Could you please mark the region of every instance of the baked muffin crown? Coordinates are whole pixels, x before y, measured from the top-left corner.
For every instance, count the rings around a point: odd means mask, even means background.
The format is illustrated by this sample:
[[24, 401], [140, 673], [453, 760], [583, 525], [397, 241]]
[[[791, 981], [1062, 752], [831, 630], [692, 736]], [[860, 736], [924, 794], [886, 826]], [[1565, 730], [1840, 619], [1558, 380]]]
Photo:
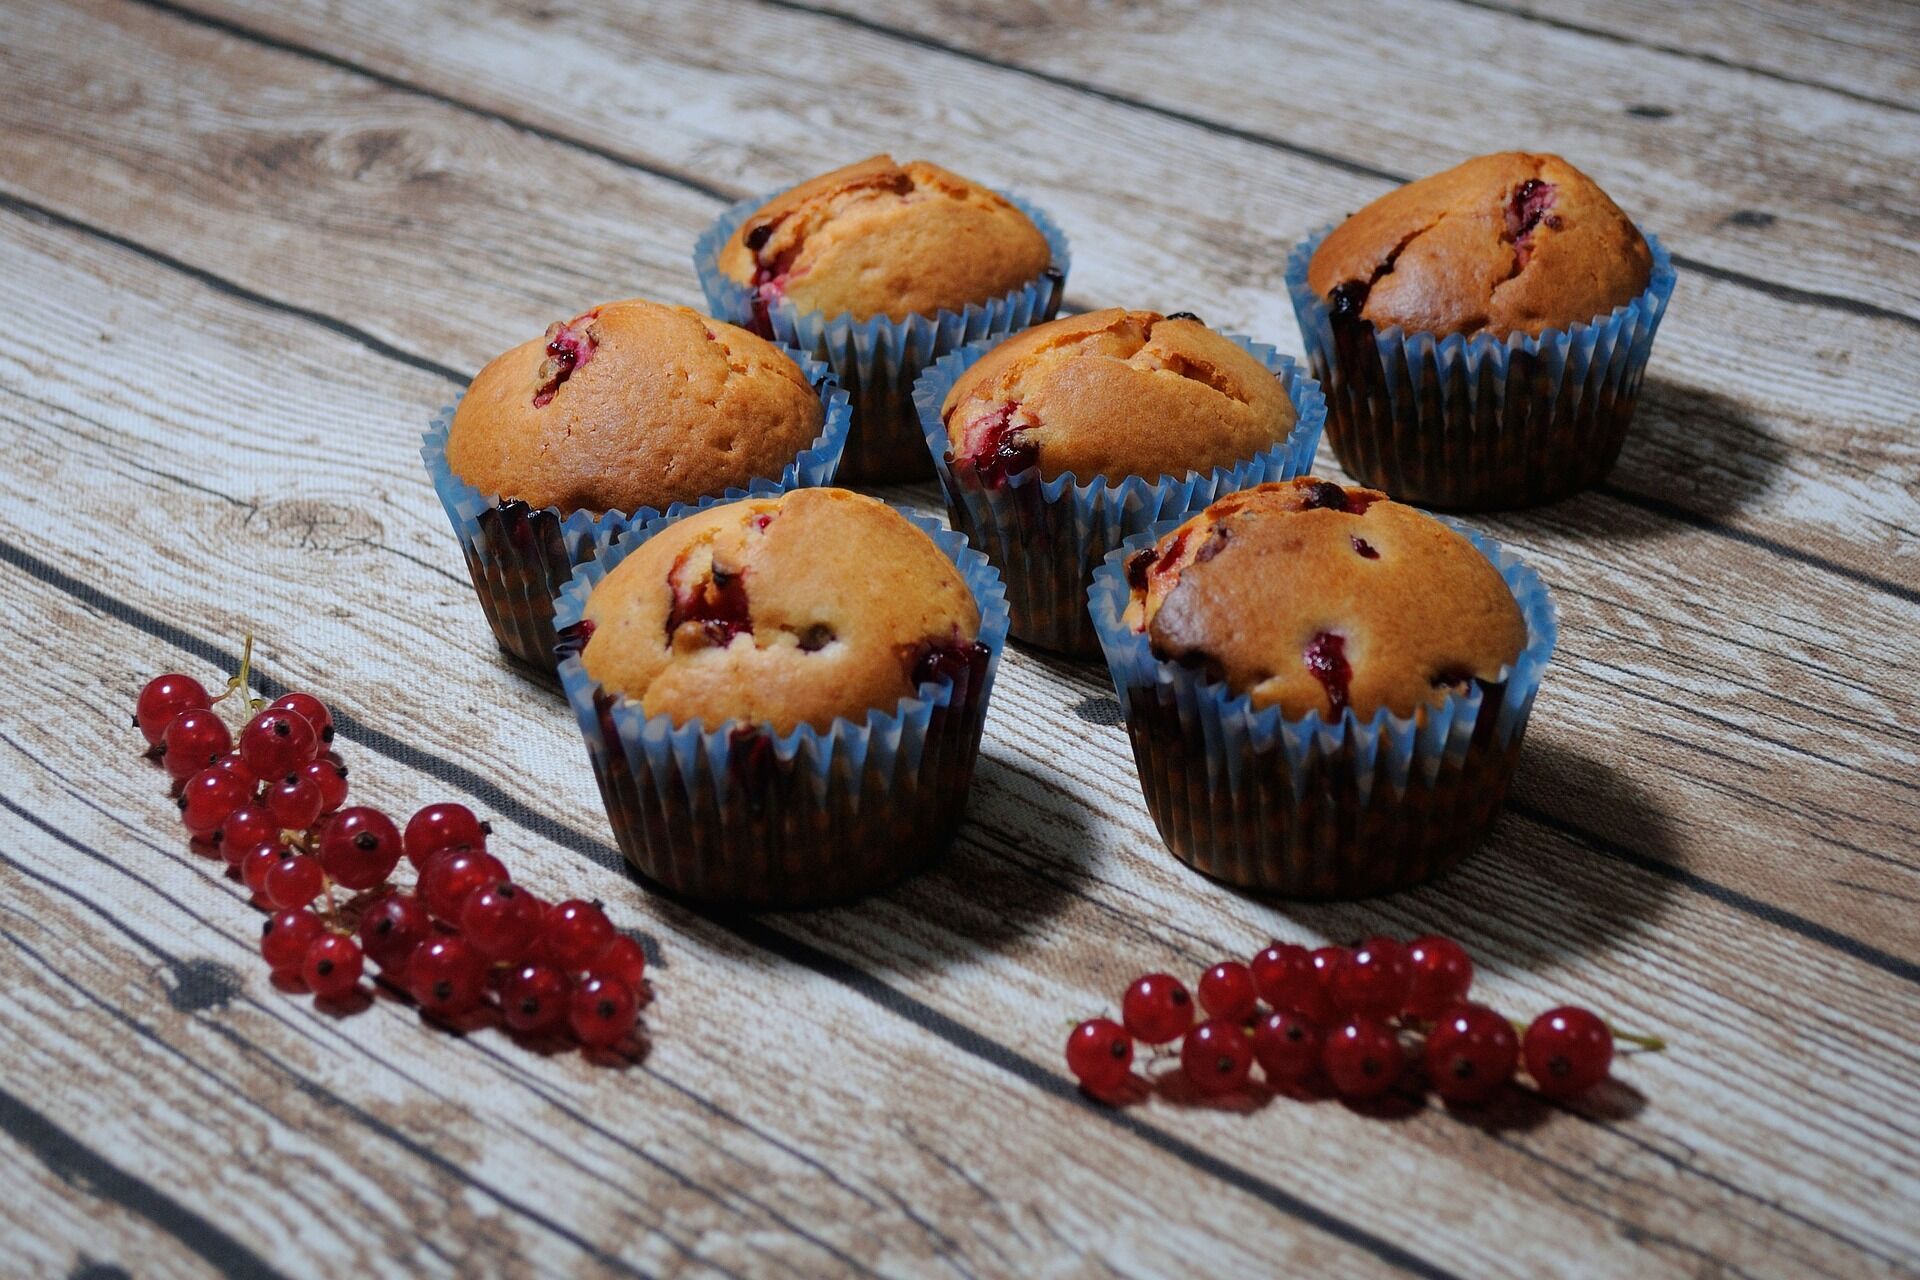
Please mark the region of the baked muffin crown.
[[894, 321], [989, 301], [1023, 287], [1047, 269], [1052, 253], [1044, 234], [1018, 207], [996, 192], [923, 160], [900, 165], [884, 153], [809, 180], [771, 200], [743, 222], [719, 253], [718, 268], [736, 282], [759, 289], [764, 297], [789, 299], [800, 311], [852, 315], [857, 321], [881, 314]]
[[1483, 156], [1388, 192], [1351, 216], [1326, 236], [1309, 261], [1308, 285], [1339, 314], [1358, 315], [1378, 327], [1437, 334], [1537, 332], [1587, 322], [1631, 301], [1646, 288], [1652, 271], [1652, 252], [1634, 224], [1591, 179], [1556, 154], [1507, 152]]
[[1350, 708], [1363, 723], [1383, 707], [1402, 718], [1468, 687], [1468, 681], [1494, 682], [1519, 657], [1528, 639], [1524, 615], [1498, 570], [1465, 538], [1438, 521], [1379, 493], [1307, 477], [1243, 490], [1220, 500], [1128, 560], [1128, 625], [1147, 634], [1156, 657], [1203, 668], [1260, 708], [1278, 705], [1289, 719], [1315, 711], [1331, 721]]
[[609, 691], [638, 702], [647, 715], [667, 714], [679, 725], [698, 718], [711, 730], [731, 719], [767, 724], [783, 735], [803, 723], [825, 732], [841, 715], [859, 722], [871, 709], [890, 711], [924, 681], [950, 674], [976, 652], [980, 613], [962, 574], [927, 534], [879, 500], [838, 489], [812, 488], [718, 505], [677, 521], [636, 548], [593, 589], [582, 613], [591, 630], [581, 655], [587, 674]]
[[449, 425], [447, 463], [455, 475], [483, 492], [565, 512], [658, 509], [743, 485], [754, 477], [775, 477], [822, 432], [826, 412], [805, 373], [777, 347], [752, 333], [685, 308], [634, 299], [600, 305], [495, 358], [475, 377]]
[[990, 485], [1037, 464], [1044, 480], [1070, 471], [1077, 479], [1178, 476], [1244, 461], [1286, 439], [1298, 417], [1284, 385], [1258, 358], [1193, 317], [1113, 308], [1050, 321], [1013, 335], [990, 350], [956, 380], [941, 407], [952, 456], [970, 462]]

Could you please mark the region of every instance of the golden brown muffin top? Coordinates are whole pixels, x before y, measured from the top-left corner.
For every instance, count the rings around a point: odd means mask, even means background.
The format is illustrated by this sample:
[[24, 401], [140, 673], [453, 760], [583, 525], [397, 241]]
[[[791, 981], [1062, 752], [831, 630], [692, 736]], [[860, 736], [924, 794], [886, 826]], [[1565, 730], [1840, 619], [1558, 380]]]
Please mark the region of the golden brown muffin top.
[[822, 431], [825, 410], [802, 370], [779, 349], [756, 335], [685, 308], [632, 299], [598, 306], [493, 359], [473, 380], [450, 425], [446, 454], [453, 473], [483, 492], [565, 512], [658, 509], [744, 485], [755, 477], [777, 477]]
[[759, 288], [769, 300], [785, 297], [801, 311], [866, 318], [883, 314], [895, 321], [985, 302], [1026, 286], [1048, 267], [1052, 253], [1044, 235], [1026, 214], [998, 193], [922, 160], [900, 165], [884, 153], [805, 182], [776, 197], [746, 219], [719, 253], [719, 269], [738, 283]]
[[1349, 312], [1354, 308], [1377, 327], [1437, 334], [1521, 331], [1529, 334], [1591, 321], [1640, 295], [1651, 277], [1651, 252], [1637, 228], [1592, 180], [1557, 155], [1507, 152], [1477, 158], [1396, 189], [1364, 207], [1328, 234], [1309, 261], [1308, 284], [1320, 297]]
[[1125, 621], [1148, 635], [1156, 657], [1203, 667], [1261, 708], [1278, 705], [1290, 720], [1316, 710], [1330, 720], [1349, 707], [1365, 722], [1383, 705], [1403, 718], [1464, 688], [1469, 678], [1493, 682], [1521, 653], [1528, 637], [1522, 612], [1496, 567], [1464, 537], [1432, 518], [1381, 493], [1306, 477], [1258, 486], [1224, 497], [1127, 561], [1132, 592]]
[[1077, 479], [1176, 476], [1247, 460], [1285, 438], [1295, 424], [1296, 412], [1282, 382], [1254, 356], [1194, 318], [1114, 308], [1056, 320], [1020, 332], [994, 347], [955, 382], [942, 409], [953, 457], [975, 466], [990, 485], [1037, 463], [1045, 480], [1070, 471]]
[[973, 651], [981, 618], [962, 574], [928, 535], [879, 500], [839, 489], [810, 488], [719, 505], [670, 525], [634, 550], [593, 589], [582, 615], [593, 627], [582, 654], [587, 673], [609, 691], [637, 701], [648, 715], [668, 714], [677, 725], [699, 717], [709, 730], [732, 718], [768, 724], [781, 735], [804, 722], [825, 731], [839, 715], [859, 722], [873, 707], [889, 711], [956, 656]]

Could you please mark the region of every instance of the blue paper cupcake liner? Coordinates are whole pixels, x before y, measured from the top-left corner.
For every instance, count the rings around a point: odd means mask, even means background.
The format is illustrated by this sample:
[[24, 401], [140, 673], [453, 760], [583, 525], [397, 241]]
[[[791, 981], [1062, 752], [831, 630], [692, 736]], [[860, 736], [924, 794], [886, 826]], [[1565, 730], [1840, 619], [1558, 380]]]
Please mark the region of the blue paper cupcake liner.
[[785, 735], [736, 719], [708, 729], [700, 719], [676, 726], [667, 714], [648, 716], [638, 703], [610, 693], [589, 675], [578, 653], [585, 641], [580, 624], [591, 590], [634, 549], [677, 520], [718, 503], [712, 499], [675, 515], [656, 519], [583, 563], [554, 601], [554, 626], [561, 644], [560, 679], [579, 722], [618, 844], [635, 870], [669, 892], [734, 906], [765, 908], [806, 906], [858, 896], [905, 876], [937, 855], [948, 844], [963, 812], [1009, 618], [1003, 584], [989, 560], [935, 520], [903, 512], [960, 569], [980, 612], [976, 641], [984, 650], [958, 678], [926, 682], [890, 709], [874, 708], [859, 722], [841, 716], [824, 732], [803, 724]]
[[1612, 468], [1628, 431], [1654, 337], [1676, 282], [1671, 256], [1654, 236], [1645, 235], [1654, 264], [1643, 294], [1593, 321], [1527, 335], [1409, 333], [1398, 327], [1377, 331], [1364, 320], [1336, 320], [1329, 305], [1308, 284], [1308, 265], [1331, 225], [1314, 233], [1288, 255], [1287, 282], [1311, 368], [1328, 398], [1328, 440], [1347, 474], [1402, 501], [1455, 510], [1490, 510], [1542, 504], [1600, 482]]
[[1498, 569], [1522, 611], [1529, 637], [1519, 657], [1493, 682], [1481, 682], [1407, 718], [1383, 709], [1364, 722], [1350, 710], [1331, 722], [1316, 712], [1288, 720], [1277, 706], [1255, 710], [1250, 698], [1190, 667], [1154, 658], [1149, 639], [1122, 618], [1130, 598], [1124, 561], [1182, 523], [1170, 519], [1126, 540], [1095, 572], [1089, 607], [1125, 717], [1146, 802], [1165, 843], [1177, 857], [1209, 876], [1244, 888], [1301, 898], [1354, 898], [1411, 887], [1449, 869], [1482, 840], [1504, 799], [1534, 700], [1557, 638], [1557, 612], [1540, 575], [1489, 539], [1449, 519]]
[[1021, 288], [982, 304], [894, 321], [883, 315], [856, 322], [850, 313], [803, 312], [786, 299], [769, 306], [759, 301], [752, 287], [738, 283], [719, 269], [718, 255], [743, 221], [780, 193], [741, 201], [725, 210], [696, 242], [694, 265], [711, 313], [828, 362], [852, 396], [856, 419], [842, 468], [842, 480], [922, 480], [931, 476], [911, 399], [912, 387], [921, 370], [945, 354], [980, 338], [1006, 335], [1055, 317], [1063, 298], [1070, 257], [1067, 237], [1045, 212], [1017, 196], [1005, 196], [1032, 220], [1051, 246], [1049, 269]]
[[[663, 514], [652, 507], [632, 512], [562, 511], [558, 506], [535, 509], [522, 502], [482, 492], [456, 475], [447, 463], [446, 444], [457, 403], [441, 408], [422, 439], [421, 457], [463, 551], [474, 588], [501, 649], [521, 661], [547, 672], [555, 668], [552, 602], [577, 567], [627, 531]], [[825, 413], [822, 432], [775, 477], [754, 478], [743, 488], [731, 488], [715, 498], [745, 497], [832, 482], [849, 434], [851, 412], [849, 398], [827, 365], [789, 347], [782, 351], [799, 365], [820, 397]], [[681, 510], [685, 504], [674, 504], [667, 513]]]
[[983, 339], [942, 357], [919, 377], [913, 394], [926, 446], [943, 488], [952, 523], [993, 560], [1007, 580], [1015, 638], [1076, 656], [1095, 656], [1100, 648], [1088, 615], [1087, 593], [1095, 565], [1125, 538], [1159, 521], [1197, 511], [1228, 493], [1257, 484], [1300, 476], [1311, 471], [1325, 417], [1325, 401], [1316, 382], [1292, 359], [1246, 337], [1225, 335], [1271, 370], [1286, 388], [1297, 416], [1290, 435], [1262, 453], [1233, 465], [1179, 476], [1129, 477], [1115, 484], [1102, 476], [1082, 485], [1071, 471], [1044, 481], [1033, 467], [996, 486], [983, 485], [972, 467], [953, 465], [941, 406], [958, 377], [1003, 339]]

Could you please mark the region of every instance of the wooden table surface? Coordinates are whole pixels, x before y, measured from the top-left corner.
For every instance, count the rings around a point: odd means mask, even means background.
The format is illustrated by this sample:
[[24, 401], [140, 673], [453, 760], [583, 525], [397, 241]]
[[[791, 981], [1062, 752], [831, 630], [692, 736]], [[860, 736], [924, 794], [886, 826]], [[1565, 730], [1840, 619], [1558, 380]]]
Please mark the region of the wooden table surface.
[[[12, 1275], [1393, 1275], [1872, 1276], [1920, 1271], [1920, 501], [1920, 9], [1904, 5], [1451, 0], [1025, 4], [740, 0], [649, 7], [360, 0], [9, 0], [0, 10], [0, 682], [0, 975], [0, 1273]], [[1485, 848], [1441, 884], [1374, 903], [1311, 907], [1247, 899], [1184, 870], [1154, 837], [1103, 668], [1008, 653], [965, 826], [939, 867], [870, 902], [822, 912], [733, 919], [651, 898], [623, 873], [571, 716], [498, 657], [416, 453], [424, 423], [489, 356], [592, 302], [634, 294], [697, 304], [688, 249], [721, 205], [882, 149], [929, 158], [1036, 198], [1073, 236], [1070, 305], [1186, 309], [1299, 353], [1281, 269], [1292, 242], [1410, 176], [1513, 145], [1564, 152], [1674, 249], [1680, 275], [1630, 441], [1609, 483], [1550, 509], [1478, 521], [1542, 569], [1563, 623], [1508, 809]], [[259, 918], [182, 835], [125, 716], [148, 674], [229, 669], [252, 630], [269, 678], [334, 702], [359, 797], [398, 812], [453, 797], [492, 815], [512, 864], [545, 892], [601, 897], [658, 945], [650, 1050], [622, 1068], [431, 1030], [401, 1001], [336, 1018], [273, 986], [254, 952]], [[1616, 1087], [1583, 1103], [1367, 1116], [1334, 1102], [1096, 1107], [1073, 1089], [1059, 1055], [1067, 1021], [1112, 1007], [1129, 977], [1295, 940], [1449, 930], [1477, 952], [1485, 995], [1516, 1013], [1574, 1000], [1672, 1038], [1672, 1052], [1624, 1060]]]

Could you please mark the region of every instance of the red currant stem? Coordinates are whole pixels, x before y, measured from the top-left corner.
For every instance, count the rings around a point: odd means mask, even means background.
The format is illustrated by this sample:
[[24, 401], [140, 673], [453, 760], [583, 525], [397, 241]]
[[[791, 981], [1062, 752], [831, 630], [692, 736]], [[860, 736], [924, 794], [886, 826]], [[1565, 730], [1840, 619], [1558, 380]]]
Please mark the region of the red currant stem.
[[[1662, 1037], [1623, 1031], [1607, 1022], [1608, 1030], [1614, 1039], [1621, 1041], [1647, 1052], [1663, 1052], [1669, 1047], [1667, 1041]], [[1517, 1034], [1524, 1039], [1529, 1024], [1517, 1019], [1508, 1019]]]
[[238, 673], [228, 679], [225, 691], [210, 701], [217, 703], [238, 692], [242, 695], [242, 701], [251, 709], [256, 700], [247, 695], [251, 672], [251, 655], [253, 644], [253, 637], [250, 632], [244, 635], [242, 656]]

